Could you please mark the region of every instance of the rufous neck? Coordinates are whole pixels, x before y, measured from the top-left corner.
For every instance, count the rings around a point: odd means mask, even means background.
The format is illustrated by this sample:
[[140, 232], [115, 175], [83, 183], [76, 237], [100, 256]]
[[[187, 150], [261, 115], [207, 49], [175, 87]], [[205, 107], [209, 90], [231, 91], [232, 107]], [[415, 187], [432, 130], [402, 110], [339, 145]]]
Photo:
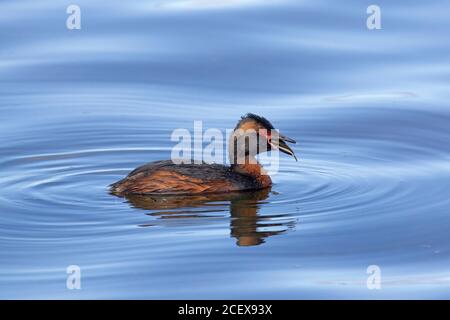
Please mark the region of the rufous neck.
[[271, 186], [272, 182], [270, 177], [261, 165], [256, 161], [253, 163], [237, 164], [233, 164], [232, 166], [232, 170], [238, 173], [249, 176], [253, 178], [259, 183], [261, 188], [265, 188]]

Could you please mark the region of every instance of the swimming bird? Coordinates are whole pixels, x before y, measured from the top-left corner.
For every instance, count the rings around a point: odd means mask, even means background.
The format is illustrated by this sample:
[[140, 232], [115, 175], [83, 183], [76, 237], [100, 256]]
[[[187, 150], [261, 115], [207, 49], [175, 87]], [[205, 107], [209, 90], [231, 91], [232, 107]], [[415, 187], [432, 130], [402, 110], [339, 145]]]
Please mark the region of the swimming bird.
[[239, 120], [230, 138], [228, 154], [231, 165], [183, 163], [179, 164], [171, 160], [159, 161], [146, 164], [135, 169], [123, 179], [109, 186], [111, 193], [120, 196], [133, 194], [150, 195], [160, 194], [165, 195], [187, 195], [210, 194], [256, 190], [271, 187], [272, 182], [270, 177], [256, 159], [257, 154], [275, 149], [292, 156], [297, 160], [293, 150], [286, 143], [296, 143], [294, 140], [280, 134], [266, 118], [248, 112]]

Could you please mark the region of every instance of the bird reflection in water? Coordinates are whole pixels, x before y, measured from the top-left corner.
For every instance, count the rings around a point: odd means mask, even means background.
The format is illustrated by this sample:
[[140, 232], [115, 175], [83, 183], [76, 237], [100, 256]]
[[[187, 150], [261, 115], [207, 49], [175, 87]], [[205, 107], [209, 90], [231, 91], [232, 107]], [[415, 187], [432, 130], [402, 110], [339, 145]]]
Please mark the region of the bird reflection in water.
[[[291, 216], [284, 214], [258, 215], [258, 212], [269, 196], [271, 192], [270, 188], [249, 192], [242, 192], [222, 194], [178, 196], [130, 195], [124, 196], [133, 207], [153, 211], [149, 215], [156, 218], [159, 222], [163, 221], [167, 223], [169, 219], [188, 219], [203, 218], [202, 222], [217, 216], [218, 211], [223, 211], [224, 206], [229, 207], [230, 217], [230, 231], [231, 237], [235, 238], [237, 246], [255, 246], [264, 243], [266, 238], [272, 236], [281, 234], [294, 227], [295, 221]], [[152, 226], [157, 225], [157, 223], [151, 223], [140, 226]], [[214, 212], [216, 213], [215, 215], [207, 215]], [[170, 224], [163, 223], [168, 227]]]

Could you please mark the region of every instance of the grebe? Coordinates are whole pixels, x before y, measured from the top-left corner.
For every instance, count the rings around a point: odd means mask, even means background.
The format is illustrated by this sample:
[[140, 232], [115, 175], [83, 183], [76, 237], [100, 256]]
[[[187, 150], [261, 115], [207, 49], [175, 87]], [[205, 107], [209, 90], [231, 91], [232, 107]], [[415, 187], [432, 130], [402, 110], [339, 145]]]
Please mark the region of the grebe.
[[[229, 155], [231, 166], [227, 166], [216, 164], [192, 164], [188, 163], [176, 164], [171, 160], [153, 162], [139, 167], [134, 170], [125, 178], [111, 185], [111, 192], [116, 195], [144, 194], [153, 195], [157, 194], [166, 195], [179, 195], [224, 193], [241, 191], [258, 190], [270, 187], [273, 182], [255, 158], [257, 154], [275, 149], [292, 156], [297, 160], [293, 151], [285, 142], [295, 143], [295, 141], [278, 133], [267, 119], [250, 113], [240, 118], [230, 138]], [[253, 134], [257, 142], [255, 147], [251, 146], [249, 137]]]

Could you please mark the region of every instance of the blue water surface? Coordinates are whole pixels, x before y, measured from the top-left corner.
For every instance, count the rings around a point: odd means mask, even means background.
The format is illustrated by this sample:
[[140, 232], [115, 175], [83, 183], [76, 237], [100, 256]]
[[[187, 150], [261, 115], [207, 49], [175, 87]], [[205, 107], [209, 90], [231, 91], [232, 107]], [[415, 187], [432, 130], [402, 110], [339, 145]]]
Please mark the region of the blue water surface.
[[[368, 30], [366, 9], [374, 1], [248, 0], [74, 1], [81, 9], [81, 30], [66, 29], [68, 0], [0, 1], [0, 298], [79, 299], [231, 299], [281, 299], [342, 298], [381, 299], [450, 298], [450, 18], [450, 3], [443, 1], [380, 0], [382, 29]], [[266, 117], [285, 134], [299, 141], [294, 147], [300, 162], [282, 155], [279, 172], [271, 176], [275, 184], [268, 193], [229, 199], [196, 199], [156, 205], [145, 200], [120, 198], [108, 194], [108, 186], [142, 163], [170, 158], [174, 142], [169, 138], [175, 128], [193, 129], [194, 121], [202, 120], [204, 128], [233, 128], [241, 115], [251, 111]], [[81, 267], [81, 290], [68, 290], [66, 268], [72, 264]], [[375, 264], [381, 271], [381, 290], [369, 290], [367, 268]]]

